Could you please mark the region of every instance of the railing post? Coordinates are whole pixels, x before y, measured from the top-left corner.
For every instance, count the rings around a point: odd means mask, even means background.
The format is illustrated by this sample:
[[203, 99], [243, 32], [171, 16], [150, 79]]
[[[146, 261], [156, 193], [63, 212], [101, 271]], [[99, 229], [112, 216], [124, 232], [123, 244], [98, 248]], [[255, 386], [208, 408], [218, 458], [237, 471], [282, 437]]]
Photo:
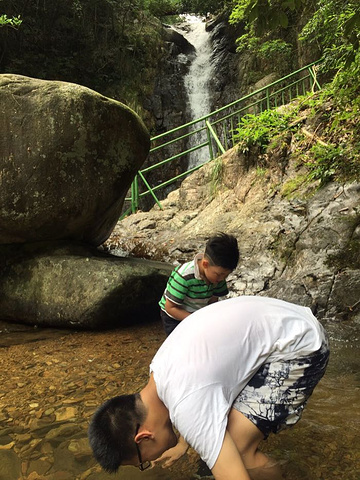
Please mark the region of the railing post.
[[266, 99], [267, 109], [270, 109], [270, 101], [269, 90], [267, 87], [266, 92]]
[[223, 154], [225, 153], [225, 150], [214, 130], [211, 125], [209, 121], [206, 121], [209, 133], [214, 139], [222, 155]]
[[135, 213], [137, 211], [138, 207], [139, 200], [138, 191], [138, 175], [135, 175], [134, 179], [131, 185], [131, 209], [132, 213]]
[[208, 141], [209, 151], [210, 160], [213, 160], [214, 157], [212, 145], [212, 140], [210, 130], [208, 124], [210, 124], [210, 122], [206, 121], [206, 129], [207, 137]]
[[157, 204], [161, 210], [163, 210], [162, 206], [160, 202], [156, 196], [153, 190], [150, 186], [149, 184], [143, 175], [141, 171], [138, 172], [140, 178], [141, 178], [148, 190]]
[[316, 71], [316, 67], [317, 66], [313, 65], [309, 67], [308, 68], [308, 69], [310, 76], [312, 79], [312, 83], [311, 88], [313, 93], [315, 90], [315, 85], [320, 91], [321, 87], [317, 79]]

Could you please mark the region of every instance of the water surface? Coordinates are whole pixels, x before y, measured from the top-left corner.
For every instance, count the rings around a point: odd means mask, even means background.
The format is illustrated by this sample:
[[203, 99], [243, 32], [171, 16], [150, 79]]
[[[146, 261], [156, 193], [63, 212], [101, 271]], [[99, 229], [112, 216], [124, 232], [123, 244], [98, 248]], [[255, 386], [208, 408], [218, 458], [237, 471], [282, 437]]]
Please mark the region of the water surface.
[[[138, 391], [146, 382], [150, 360], [165, 337], [159, 323], [106, 332], [76, 332], [7, 325], [3, 323], [0, 327], [0, 360], [1, 364], [0, 381], [0, 480], [156, 480], [189, 480], [196, 477], [198, 458], [193, 450], [171, 470], [155, 469], [143, 473], [132, 467], [123, 468], [114, 476], [101, 471], [92, 458], [87, 439], [88, 422], [96, 408], [105, 399], [118, 394]], [[261, 447], [283, 462], [286, 480], [360, 480], [360, 416], [359, 401], [360, 379], [360, 326], [351, 322], [337, 323], [328, 321], [326, 325], [331, 341], [331, 355], [328, 370], [310, 400], [301, 421], [292, 429], [271, 437]]]

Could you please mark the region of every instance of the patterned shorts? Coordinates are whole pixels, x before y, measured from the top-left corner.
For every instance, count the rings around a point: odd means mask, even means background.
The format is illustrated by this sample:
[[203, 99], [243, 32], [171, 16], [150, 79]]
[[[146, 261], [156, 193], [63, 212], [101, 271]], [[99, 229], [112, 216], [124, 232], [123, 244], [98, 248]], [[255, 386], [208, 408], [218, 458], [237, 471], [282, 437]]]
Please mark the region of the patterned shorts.
[[233, 408], [242, 413], [260, 429], [266, 439], [270, 433], [276, 433], [297, 423], [307, 402], [315, 387], [324, 374], [329, 358], [329, 350], [328, 343], [326, 340], [319, 350], [308, 356], [299, 358], [294, 360], [273, 362], [262, 365], [233, 403]]

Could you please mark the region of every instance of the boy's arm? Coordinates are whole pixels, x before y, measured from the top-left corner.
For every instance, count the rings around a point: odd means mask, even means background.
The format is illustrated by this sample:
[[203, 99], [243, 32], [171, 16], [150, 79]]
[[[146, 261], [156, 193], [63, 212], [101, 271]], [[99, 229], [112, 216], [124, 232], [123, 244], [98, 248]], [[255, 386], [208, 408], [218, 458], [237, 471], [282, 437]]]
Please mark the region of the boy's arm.
[[242, 460], [241, 456], [237, 448], [228, 431], [226, 431], [224, 439], [220, 453], [214, 466], [212, 472], [216, 480], [251, 480]]
[[191, 314], [188, 312], [179, 305], [176, 304], [172, 302], [168, 299], [166, 299], [165, 306], [166, 313], [167, 313], [172, 317], [179, 321], [183, 320], [184, 319]]

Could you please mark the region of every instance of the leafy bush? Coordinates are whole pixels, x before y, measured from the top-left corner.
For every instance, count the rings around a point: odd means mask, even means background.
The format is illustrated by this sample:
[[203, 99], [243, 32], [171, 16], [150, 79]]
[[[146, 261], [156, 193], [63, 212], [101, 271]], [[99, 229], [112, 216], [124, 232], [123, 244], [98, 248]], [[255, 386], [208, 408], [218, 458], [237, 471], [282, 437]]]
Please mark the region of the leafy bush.
[[275, 110], [267, 110], [258, 115], [248, 114], [241, 118], [237, 129], [235, 129], [234, 138], [238, 144], [241, 151], [246, 152], [253, 146], [259, 147], [263, 153], [274, 135], [278, 135], [283, 131], [288, 128], [288, 123], [289, 115], [282, 114]]
[[281, 61], [282, 62], [289, 63], [292, 51], [292, 46], [288, 43], [283, 40], [279, 39], [267, 41], [260, 45], [258, 50], [260, 58], [266, 59], [267, 61], [272, 63]]
[[290, 0], [286, 1], [280, 0], [237, 0], [230, 16], [230, 23], [235, 24], [240, 22], [244, 22], [248, 28], [251, 28], [253, 33], [257, 35], [261, 35], [270, 30], [274, 31], [280, 28], [287, 28], [291, 23], [293, 13], [303, 7], [307, 0]]
[[161, 23], [147, 12], [147, 0], [71, 0], [56, 2], [29, 2], [25, 0], [1, 0], [0, 5], [10, 19], [20, 14], [23, 21], [19, 29], [0, 27], [0, 71], [46, 79], [54, 79], [81, 84], [125, 103], [131, 103], [138, 112], [142, 107], [145, 98], [152, 92], [155, 73], [163, 54], [161, 47], [163, 41]]
[[178, 13], [179, 7], [177, 0], [149, 0], [148, 7], [149, 13], [154, 16], [160, 18]]
[[249, 33], [246, 33], [236, 39], [237, 48], [237, 52], [240, 53], [248, 52], [250, 53], [254, 53], [258, 52], [261, 40], [260, 39], [260, 38]]
[[354, 180], [360, 178], [360, 159], [359, 154], [356, 154], [352, 148], [348, 148], [343, 145], [330, 145], [326, 146], [317, 144], [312, 147], [311, 152], [313, 156], [306, 164], [310, 171], [309, 179], [313, 179], [320, 180], [322, 185], [334, 179], [341, 180]]
[[0, 27], [5, 26], [10, 26], [15, 28], [20, 26], [22, 22], [22, 21], [20, 18], [20, 16], [9, 18], [8, 18], [6, 14], [2, 14], [1, 16], [0, 14]]
[[344, 162], [344, 149], [341, 147], [332, 145], [326, 146], [316, 144], [311, 149], [311, 153], [313, 154], [313, 158], [306, 163], [310, 171], [310, 179], [319, 179], [322, 185], [333, 179], [339, 169]]
[[359, 49], [360, 35], [360, 2], [357, 0], [317, 0], [315, 11], [308, 22], [303, 29], [299, 39], [306, 43], [313, 43], [321, 46], [324, 56], [324, 67], [325, 71], [336, 70], [344, 66], [348, 66], [354, 61]]
[[205, 15], [209, 12], [212, 13], [217, 13], [226, 7], [227, 4], [232, 2], [228, 0], [179, 0], [178, 4], [179, 2], [181, 12], [194, 13], [198, 14]]
[[237, 46], [237, 52], [242, 53], [246, 52], [254, 55], [265, 62], [264, 63], [269, 65], [273, 70], [277, 70], [281, 74], [287, 74], [288, 72], [289, 64], [291, 64], [291, 57], [293, 49], [292, 45], [279, 38], [265, 41], [259, 37], [254, 36], [247, 32], [236, 40]]

